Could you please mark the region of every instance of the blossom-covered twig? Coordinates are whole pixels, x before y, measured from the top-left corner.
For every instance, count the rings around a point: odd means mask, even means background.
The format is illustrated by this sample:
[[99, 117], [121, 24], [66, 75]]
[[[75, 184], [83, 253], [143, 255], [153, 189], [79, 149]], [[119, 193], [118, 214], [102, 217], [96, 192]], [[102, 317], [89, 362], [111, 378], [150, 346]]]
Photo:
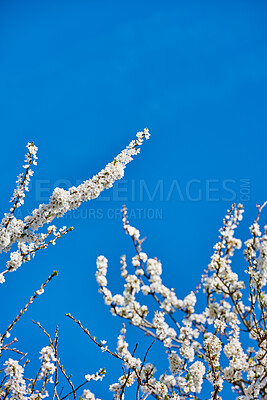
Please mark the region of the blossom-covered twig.
[[44, 293], [44, 289], [47, 284], [56, 276], [58, 275], [58, 272], [57, 271], [53, 271], [53, 272], [40, 287], [40, 289], [36, 291], [34, 295], [30, 297], [30, 299], [28, 302], [16, 317], [8, 327], [2, 336], [1, 341], [2, 344], [4, 338], [8, 335], [14, 326], [25, 312], [27, 311], [28, 307], [37, 297], [38, 296]]
[[[38, 248], [46, 248], [47, 244], [43, 243], [47, 234], [37, 233], [45, 224], [50, 224], [56, 218], [62, 217], [67, 212], [76, 209], [84, 202], [98, 197], [102, 191], [112, 187], [115, 181], [122, 178], [127, 164], [132, 161], [134, 156], [140, 152], [140, 147], [143, 143], [144, 139], [151, 137], [147, 128], [143, 131], [137, 133], [137, 139], [130, 142], [131, 143], [96, 175], [78, 186], [73, 186], [68, 191], [58, 187], [54, 189], [48, 204], [40, 204], [38, 208], [34, 210], [22, 220], [15, 217], [14, 212], [24, 201], [25, 193], [28, 189], [28, 184], [32, 171], [29, 167], [36, 164], [36, 158], [37, 147], [29, 143], [27, 144], [28, 152], [26, 156], [24, 168], [26, 168], [25, 174], [20, 174], [17, 183], [18, 185], [11, 200], [14, 204], [9, 213], [5, 215], [0, 224], [0, 252], [9, 252], [14, 244], [17, 243], [17, 250], [11, 252], [7, 267], [0, 275], [0, 283], [5, 282], [4, 273], [14, 271], [24, 262], [29, 261]], [[55, 227], [52, 225], [48, 227], [48, 233], [54, 231]], [[72, 229], [64, 229], [66, 233]], [[59, 234], [62, 236], [62, 229]]]

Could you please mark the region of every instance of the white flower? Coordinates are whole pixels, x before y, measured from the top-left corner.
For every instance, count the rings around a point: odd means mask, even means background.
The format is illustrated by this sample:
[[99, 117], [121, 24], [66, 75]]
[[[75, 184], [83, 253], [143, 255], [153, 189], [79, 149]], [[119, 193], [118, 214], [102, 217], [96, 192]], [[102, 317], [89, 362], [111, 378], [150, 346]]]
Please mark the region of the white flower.
[[104, 377], [106, 372], [104, 368], [101, 369], [97, 372], [94, 374], [87, 374], [85, 377], [86, 380], [91, 381], [91, 380], [98, 381], [98, 380], [102, 381]]
[[5, 228], [2, 228], [0, 231], [0, 251], [8, 246], [10, 242], [10, 236], [9, 232], [7, 232]]
[[6, 263], [7, 267], [10, 271], [14, 271], [21, 266], [23, 259], [23, 258], [20, 252], [19, 251], [15, 251], [10, 254], [10, 260]]
[[139, 239], [140, 235], [140, 233], [135, 227], [128, 225], [126, 225], [125, 228], [128, 234], [135, 239]]
[[149, 286], [147, 285], [143, 285], [141, 288], [142, 291], [144, 295], [146, 295], [150, 293], [151, 291]]
[[89, 390], [88, 389], [84, 389], [82, 396], [82, 399], [85, 400], [99, 400], [101, 399], [96, 399], [94, 394]]
[[140, 252], [139, 257], [140, 257], [140, 261], [141, 260], [144, 262], [146, 262], [148, 258], [147, 254], [143, 252]]
[[151, 259], [151, 258], [147, 260], [147, 270], [148, 274], [155, 275], [161, 275], [162, 273], [162, 267], [161, 262], [155, 259]]
[[189, 369], [190, 371], [190, 379], [192, 383], [191, 384], [191, 391], [198, 393], [200, 393], [202, 388], [203, 381], [203, 377], [205, 373], [205, 367], [203, 363], [199, 361], [197, 361], [191, 365]]
[[166, 386], [171, 388], [175, 386], [176, 384], [176, 380], [174, 376], [172, 375], [167, 375], [165, 374], [160, 377], [160, 381], [166, 385]]
[[54, 350], [51, 346], [47, 346], [43, 348], [42, 348], [40, 352], [41, 356], [40, 357], [41, 362], [42, 360], [41, 371], [38, 377], [39, 380], [49, 376], [49, 375], [53, 375], [56, 369], [55, 364], [56, 360]]

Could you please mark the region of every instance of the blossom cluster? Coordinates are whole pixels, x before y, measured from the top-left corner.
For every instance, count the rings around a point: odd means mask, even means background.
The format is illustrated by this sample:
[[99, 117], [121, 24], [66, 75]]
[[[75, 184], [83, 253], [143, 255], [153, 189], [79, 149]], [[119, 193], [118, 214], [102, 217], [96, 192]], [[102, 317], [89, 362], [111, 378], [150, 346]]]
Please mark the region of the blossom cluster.
[[[1, 398], [13, 400], [40, 400], [49, 396], [48, 392], [46, 388], [47, 383], [53, 383], [52, 378], [55, 372], [55, 365], [51, 361], [55, 362], [56, 361], [53, 350], [50, 346], [42, 348], [40, 357], [42, 364], [40, 370], [35, 379], [24, 379], [24, 367], [20, 365], [18, 360], [10, 358], [4, 363], [4, 372], [7, 378], [0, 390], [0, 394]], [[39, 390], [36, 387], [37, 379], [44, 382]]]
[[[143, 394], [140, 399], [150, 395], [158, 399], [182, 399], [189, 398], [200, 399], [206, 382], [210, 387], [210, 399], [220, 400], [225, 387], [229, 385], [236, 394], [238, 400], [255, 400], [267, 398], [267, 324], [266, 320], [267, 296], [264, 290], [267, 279], [267, 225], [262, 235], [258, 221], [262, 207], [258, 207], [259, 213], [255, 222], [250, 229], [252, 238], [246, 241], [244, 253], [247, 263], [246, 271], [249, 276], [249, 282], [247, 286], [232, 269], [232, 261], [235, 251], [242, 248], [242, 241], [235, 237], [235, 232], [243, 216], [243, 206], [239, 204], [229, 209], [223, 221], [223, 226], [219, 232], [219, 240], [215, 245], [211, 261], [201, 278], [200, 284], [182, 300], [177, 297], [174, 289], [167, 288], [162, 281], [162, 264], [158, 258], [150, 258], [142, 249], [143, 240], [139, 230], [129, 224], [127, 217], [127, 210], [123, 206], [122, 217], [125, 233], [131, 237], [136, 253], [131, 260], [131, 266], [127, 265], [126, 256], [121, 256], [121, 276], [125, 282], [123, 293], [113, 294], [108, 287], [108, 260], [103, 256], [97, 257], [97, 267], [96, 278], [105, 302], [110, 308], [111, 313], [124, 319], [141, 330], [152, 339], [162, 343], [163, 348], [167, 349], [169, 365], [169, 371], [163, 373], [156, 379], [156, 368], [150, 363], [150, 370], [154, 372], [144, 380], [144, 365], [139, 363], [125, 364], [128, 369], [110, 389], [114, 393], [114, 399], [123, 399], [126, 387], [137, 383], [137, 395], [140, 389]], [[131, 354], [125, 337], [126, 331], [124, 326], [118, 342], [118, 354]], [[155, 299], [155, 310], [149, 310], [148, 306], [140, 300], [141, 295]], [[206, 298], [206, 306], [201, 310], [197, 303], [201, 287]], [[246, 332], [247, 338], [243, 339]]]
[[[65, 227], [58, 229], [53, 225], [49, 225], [46, 232], [37, 233], [45, 224], [50, 224], [56, 218], [62, 217], [67, 212], [76, 209], [84, 202], [98, 197], [102, 191], [112, 187], [115, 181], [122, 178], [127, 164], [132, 161], [134, 156], [140, 152], [140, 147], [143, 143], [144, 139], [149, 139], [150, 134], [147, 128], [143, 131], [137, 133], [137, 139], [131, 141], [129, 145], [116, 156], [113, 161], [108, 164], [98, 174], [87, 180], [78, 186], [73, 186], [67, 190], [59, 187], [55, 188], [51, 196], [48, 204], [40, 204], [31, 214], [26, 216], [23, 220], [15, 217], [15, 210], [24, 203], [25, 192], [28, 191], [28, 185], [33, 172], [29, 166], [37, 164], [37, 147], [32, 143], [27, 143], [28, 152], [25, 159], [25, 173], [18, 176], [17, 185], [11, 200], [13, 204], [9, 213], [5, 214], [0, 224], [0, 253], [5, 252], [10, 252], [10, 258], [6, 264], [6, 269], [0, 273], [0, 283], [4, 283], [5, 279], [4, 275], [8, 272], [15, 271], [25, 262], [29, 261], [35, 254], [38, 249], [44, 249], [50, 244], [55, 244], [55, 241], [71, 230]], [[17, 243], [17, 249], [11, 251], [11, 247]]]

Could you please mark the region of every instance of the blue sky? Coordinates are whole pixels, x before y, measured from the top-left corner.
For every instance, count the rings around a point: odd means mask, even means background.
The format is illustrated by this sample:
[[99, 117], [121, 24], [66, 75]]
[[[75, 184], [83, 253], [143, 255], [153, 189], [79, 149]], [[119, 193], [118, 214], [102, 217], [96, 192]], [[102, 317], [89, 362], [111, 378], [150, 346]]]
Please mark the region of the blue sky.
[[[141, 154], [127, 168], [124, 180], [97, 200], [83, 205], [78, 213], [56, 221], [57, 226], [67, 225], [76, 228], [53, 247], [39, 253], [34, 260], [9, 277], [2, 289], [3, 318], [6, 325], [54, 268], [59, 270], [59, 276], [31, 308], [16, 329], [16, 336], [31, 332], [20, 346], [35, 355], [46, 342], [40, 331], [29, 322], [31, 318], [38, 320], [51, 332], [60, 324], [61, 358], [66, 369], [73, 374], [76, 384], [87, 373], [92, 373], [103, 365], [112, 370], [105, 383], [94, 387], [98, 397], [108, 396], [106, 387], [120, 374], [120, 365], [98, 351], [63, 314], [68, 311], [80, 318], [93, 334], [115, 346], [121, 323], [111, 316], [97, 291], [94, 275], [96, 257], [103, 253], [110, 261], [110, 283], [114, 293], [123, 287], [119, 277], [119, 258], [121, 254], [134, 255], [130, 241], [124, 234], [118, 212], [125, 202], [132, 214], [132, 222], [147, 238], [143, 249], [152, 257], [157, 256], [163, 263], [165, 283], [175, 287], [178, 296], [182, 297], [195, 287], [205, 266], [209, 261], [223, 216], [233, 201], [243, 202], [246, 212], [239, 234], [245, 240], [248, 235], [248, 228], [256, 214], [255, 204], [266, 201], [266, 112], [267, 72], [266, 19], [267, 5], [265, 1], [155, 1], [151, 2], [93, 1], [0, 1], [0, 67], [1, 191], [0, 206], [3, 213], [7, 211], [16, 177], [20, 173], [27, 141], [34, 141], [39, 148], [39, 158], [31, 189], [25, 204], [23, 215], [42, 202], [47, 202], [54, 187], [60, 185], [65, 188], [76, 184], [94, 175], [134, 138], [136, 132], [148, 126], [152, 138], [144, 144]], [[130, 329], [128, 337], [133, 345], [139, 337], [135, 329]], [[237, 270], [241, 273], [242, 265], [238, 263]]]

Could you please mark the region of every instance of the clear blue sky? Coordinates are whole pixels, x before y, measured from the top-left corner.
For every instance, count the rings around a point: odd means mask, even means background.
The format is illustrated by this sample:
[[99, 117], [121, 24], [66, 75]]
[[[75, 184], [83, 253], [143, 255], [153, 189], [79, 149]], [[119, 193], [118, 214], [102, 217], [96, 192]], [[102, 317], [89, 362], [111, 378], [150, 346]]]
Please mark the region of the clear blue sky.
[[[177, 296], [182, 297], [197, 285], [204, 266], [208, 264], [223, 216], [233, 201], [243, 202], [247, 211], [239, 235], [246, 240], [249, 226], [256, 214], [255, 204], [266, 201], [267, 45], [267, 5], [265, 1], [113, 1], [12, 1], [2, 0], [0, 4], [0, 67], [1, 193], [0, 204], [2, 213], [7, 211], [16, 177], [20, 173], [27, 141], [34, 141], [39, 148], [39, 158], [31, 190], [25, 204], [24, 213], [47, 201], [55, 185], [70, 186], [87, 179], [104, 167], [134, 137], [135, 133], [147, 126], [151, 133], [151, 140], [144, 145], [141, 154], [126, 170], [125, 180], [113, 190], [104, 193], [103, 198], [83, 205], [79, 213], [54, 222], [60, 227], [65, 224], [76, 228], [54, 247], [37, 254], [35, 260], [9, 276], [2, 288], [2, 323], [7, 324], [53, 269], [59, 270], [59, 275], [24, 317], [15, 332], [19, 339], [27, 330], [29, 334], [20, 346], [32, 356], [46, 343], [46, 339], [31, 322], [31, 318], [40, 321], [51, 333], [59, 323], [61, 359], [67, 371], [73, 374], [75, 383], [79, 383], [83, 376], [105, 365], [110, 372], [105, 383], [92, 386], [98, 397], [110, 398], [106, 388], [121, 372], [120, 365], [98, 350], [63, 314], [71, 311], [96, 337], [107, 340], [111, 348], [115, 348], [121, 322], [111, 316], [100, 295], [94, 278], [96, 257], [103, 253], [110, 261], [110, 283], [114, 293], [121, 288], [119, 256], [125, 253], [133, 256], [130, 239], [125, 237], [117, 212], [124, 202], [133, 213], [132, 223], [147, 237], [143, 249], [152, 257], [158, 256], [163, 263], [165, 283], [176, 288]], [[137, 339], [137, 332], [133, 327], [128, 336], [133, 345]]]

